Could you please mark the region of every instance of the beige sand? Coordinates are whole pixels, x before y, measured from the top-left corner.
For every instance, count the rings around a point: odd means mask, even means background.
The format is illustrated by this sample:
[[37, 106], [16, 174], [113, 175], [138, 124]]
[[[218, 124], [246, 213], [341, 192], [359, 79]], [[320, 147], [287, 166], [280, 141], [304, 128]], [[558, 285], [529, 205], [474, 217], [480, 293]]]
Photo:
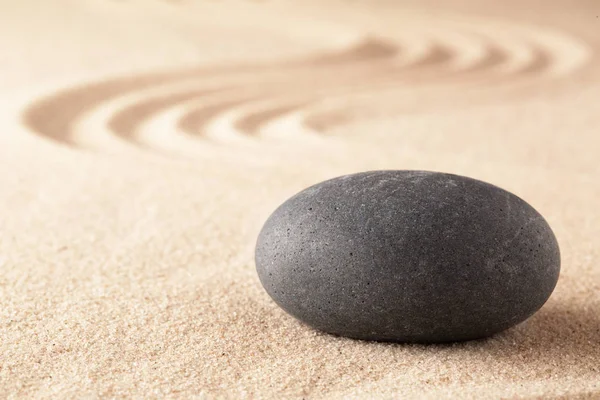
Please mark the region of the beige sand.
[[[0, 311], [0, 397], [17, 398], [474, 398], [600, 397], [600, 61], [600, 4], [595, 0], [521, 1], [312, 1], [7, 0], [0, 3]], [[264, 293], [254, 272], [253, 245], [263, 221], [276, 206], [303, 187], [345, 173], [384, 168], [437, 170], [463, 174], [494, 183], [521, 195], [549, 219], [562, 247], [563, 270], [556, 291], [544, 308], [527, 322], [488, 340], [444, 346], [426, 346], [359, 342], [315, 332], [283, 313]]]

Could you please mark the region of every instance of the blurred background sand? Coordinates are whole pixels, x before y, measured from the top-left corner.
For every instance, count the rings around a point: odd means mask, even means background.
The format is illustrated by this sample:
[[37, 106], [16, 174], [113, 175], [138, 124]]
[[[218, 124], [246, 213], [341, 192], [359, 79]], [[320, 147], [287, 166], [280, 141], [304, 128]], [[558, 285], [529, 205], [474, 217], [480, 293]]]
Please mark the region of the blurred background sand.
[[[10, 398], [571, 398], [600, 397], [600, 73], [600, 4], [596, 1], [382, 1], [82, 0], [0, 2], [0, 324], [0, 392]], [[387, 168], [436, 170], [466, 175], [499, 185], [526, 199], [547, 218], [560, 241], [563, 267], [556, 291], [544, 308], [527, 322], [488, 340], [441, 346], [366, 343], [317, 333], [286, 315], [265, 295], [253, 267], [254, 240], [264, 220], [276, 206], [304, 187], [341, 174]]]

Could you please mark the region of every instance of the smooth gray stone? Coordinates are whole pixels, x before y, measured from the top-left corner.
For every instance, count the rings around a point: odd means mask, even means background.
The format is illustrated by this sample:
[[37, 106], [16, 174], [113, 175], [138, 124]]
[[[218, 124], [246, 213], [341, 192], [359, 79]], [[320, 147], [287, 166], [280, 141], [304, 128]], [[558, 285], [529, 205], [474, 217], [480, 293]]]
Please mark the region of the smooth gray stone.
[[491, 184], [458, 175], [420, 171], [374, 171], [340, 177], [309, 187], [288, 200], [269, 217], [259, 235], [256, 247], [256, 266], [261, 283], [277, 304], [291, 315], [313, 327], [326, 332], [360, 339], [409, 342], [446, 342], [482, 338], [504, 330], [528, 318], [546, 302], [556, 285], [560, 269], [560, 255], [557, 241], [550, 227], [539, 213], [521, 198]]

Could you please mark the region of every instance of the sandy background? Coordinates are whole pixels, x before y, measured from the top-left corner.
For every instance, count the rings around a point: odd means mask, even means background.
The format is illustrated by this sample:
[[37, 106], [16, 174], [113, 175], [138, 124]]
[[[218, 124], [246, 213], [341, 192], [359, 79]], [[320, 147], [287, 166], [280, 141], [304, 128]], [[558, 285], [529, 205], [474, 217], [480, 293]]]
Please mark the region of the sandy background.
[[[600, 398], [600, 20], [599, 1], [379, 1], [347, 0], [309, 1], [5, 0], [0, 2], [0, 342], [0, 397], [17, 398], [502, 398]], [[561, 243], [563, 268], [556, 291], [544, 308], [527, 322], [488, 340], [444, 346], [425, 346], [359, 342], [317, 333], [282, 313], [261, 288], [252, 262], [255, 238], [264, 220], [276, 206], [303, 187], [341, 174], [381, 168], [438, 170], [471, 176], [502, 186], [527, 200], [547, 218]]]

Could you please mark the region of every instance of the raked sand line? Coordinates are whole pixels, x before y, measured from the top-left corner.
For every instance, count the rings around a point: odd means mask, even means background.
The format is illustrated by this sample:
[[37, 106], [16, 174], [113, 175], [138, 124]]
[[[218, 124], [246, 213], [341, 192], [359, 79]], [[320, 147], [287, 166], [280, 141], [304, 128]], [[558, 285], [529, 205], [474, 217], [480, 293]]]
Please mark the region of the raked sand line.
[[253, 113], [242, 117], [236, 122], [235, 126], [239, 131], [244, 132], [249, 135], [256, 136], [260, 130], [262, 126], [287, 114], [292, 113], [308, 104], [305, 102], [295, 102], [292, 104], [277, 106]]
[[123, 139], [130, 141], [134, 140], [136, 130], [140, 124], [160, 111], [173, 105], [219, 91], [217, 90], [196, 90], [187, 92], [170, 94], [161, 97], [151, 98], [146, 101], [135, 103], [128, 107], [124, 108], [114, 115], [108, 122], [108, 128], [116, 135]]

